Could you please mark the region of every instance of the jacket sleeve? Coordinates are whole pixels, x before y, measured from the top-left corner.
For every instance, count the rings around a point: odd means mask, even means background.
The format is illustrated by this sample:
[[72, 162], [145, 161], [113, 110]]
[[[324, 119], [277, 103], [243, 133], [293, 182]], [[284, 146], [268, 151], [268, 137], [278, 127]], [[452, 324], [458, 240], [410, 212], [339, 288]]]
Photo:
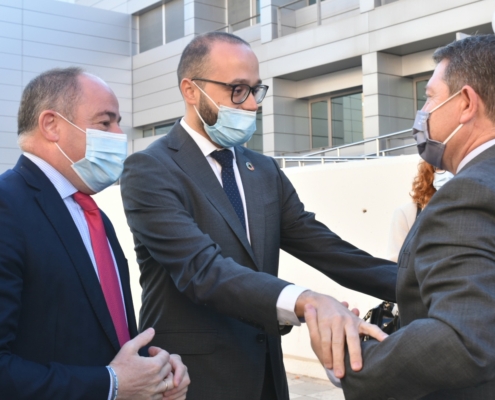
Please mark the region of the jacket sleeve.
[[314, 213], [306, 211], [294, 188], [286, 176], [277, 166], [277, 170], [280, 175], [280, 184], [282, 217], [281, 226], [281, 248], [285, 251], [313, 267], [343, 286], [384, 300], [395, 301], [395, 292], [397, 273], [396, 264], [390, 261], [376, 258], [343, 240], [315, 218]]
[[473, 387], [495, 379], [495, 348], [493, 337], [495, 298], [495, 191], [470, 179], [465, 179], [459, 176], [439, 191], [423, 212], [414, 229], [404, 245], [399, 262], [399, 268], [407, 277], [399, 276], [398, 293], [400, 310], [405, 317], [412, 313], [411, 322], [381, 342], [371, 341], [363, 344], [364, 369], [358, 373], [346, 367], [346, 376], [342, 381], [346, 399], [374, 398], [379, 399], [417, 399], [440, 390], [454, 390], [460, 388]]
[[32, 400], [71, 400], [84, 399], [107, 400], [110, 387], [110, 378], [105, 366], [99, 367], [83, 367], [64, 365], [57, 363], [39, 364], [20, 357], [12, 352], [12, 348], [15, 341], [19, 318], [23, 311], [22, 306], [23, 292], [29, 284], [27, 276], [31, 267], [24, 264], [24, 256], [26, 249], [24, 236], [19, 222], [18, 211], [13, 206], [15, 199], [8, 199], [8, 195], [4, 192], [0, 192], [0, 347], [0, 395], [1, 399]]

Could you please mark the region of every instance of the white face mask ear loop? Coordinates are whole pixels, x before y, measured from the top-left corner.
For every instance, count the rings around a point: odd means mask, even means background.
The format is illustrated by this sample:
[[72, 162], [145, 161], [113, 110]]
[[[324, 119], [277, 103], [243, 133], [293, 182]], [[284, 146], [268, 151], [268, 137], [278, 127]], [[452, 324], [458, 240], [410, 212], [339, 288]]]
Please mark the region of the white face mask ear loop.
[[429, 112], [430, 114], [432, 113], [443, 105], [445, 104], [453, 98], [462, 92], [462, 89], [460, 90], [451, 96], [443, 102], [435, 107]]
[[463, 124], [460, 124], [448, 137], [443, 143], [443, 144], [447, 144], [450, 140], [463, 126]]
[[63, 155], [72, 163], [70, 164], [74, 164], [74, 163], [66, 154], [60, 147], [58, 144], [58, 143], [55, 142], [55, 144]]
[[79, 127], [73, 123], [57, 112], [55, 113], [67, 122], [82, 132], [86, 134], [86, 132]]
[[192, 81], [195, 85], [215, 106], [220, 110], [220, 108], [212, 98], [202, 89], [193, 81]]

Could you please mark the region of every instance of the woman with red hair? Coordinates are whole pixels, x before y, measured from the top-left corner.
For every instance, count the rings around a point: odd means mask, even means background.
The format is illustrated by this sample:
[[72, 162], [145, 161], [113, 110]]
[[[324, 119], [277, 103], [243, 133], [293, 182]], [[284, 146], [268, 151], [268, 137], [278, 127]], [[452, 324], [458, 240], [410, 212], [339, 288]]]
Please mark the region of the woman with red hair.
[[397, 262], [399, 252], [408, 233], [420, 212], [424, 209], [432, 197], [440, 187], [454, 176], [450, 172], [436, 169], [431, 165], [421, 160], [418, 166], [418, 173], [413, 181], [411, 195], [412, 201], [396, 209], [393, 214], [387, 252], [387, 258], [393, 261]]

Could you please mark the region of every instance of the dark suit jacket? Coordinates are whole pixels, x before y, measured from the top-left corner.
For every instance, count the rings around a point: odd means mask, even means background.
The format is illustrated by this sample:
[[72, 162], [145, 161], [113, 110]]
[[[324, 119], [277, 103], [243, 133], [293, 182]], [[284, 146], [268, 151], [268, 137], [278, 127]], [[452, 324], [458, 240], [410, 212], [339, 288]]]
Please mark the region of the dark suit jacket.
[[[158, 331], [154, 343], [182, 356], [192, 380], [187, 399], [215, 400], [222, 399], [251, 400], [260, 398], [263, 382], [267, 340], [279, 399], [289, 399], [280, 343], [280, 331], [276, 313], [276, 301], [281, 291], [288, 283], [277, 278], [279, 250], [283, 249], [313, 266], [345, 286], [379, 297], [393, 300], [395, 296], [396, 266], [390, 262], [379, 260], [343, 241], [314, 218], [314, 214], [305, 211], [293, 187], [273, 159], [241, 147], [235, 147], [236, 159], [245, 190], [251, 245], [233, 208], [204, 155], [186, 131], [177, 123], [168, 135], [156, 141], [145, 151], [133, 154], [126, 161], [121, 187], [128, 222], [134, 235], [143, 291], [140, 328], [152, 326]], [[253, 172], [245, 166], [249, 161], [254, 167]]]
[[[120, 349], [115, 330], [95, 271], [77, 228], [68, 210], [56, 189], [42, 171], [26, 157], [21, 156], [15, 168], [0, 175], [0, 399], [66, 400], [70, 399], [107, 400], [109, 391], [110, 379], [106, 367]], [[127, 262], [108, 218], [102, 214], [107, 234], [117, 262], [121, 279], [131, 336], [135, 336], [137, 332], [130, 290]]]
[[363, 349], [364, 369], [356, 374], [348, 369], [343, 384], [346, 399], [402, 399], [483, 400], [495, 398], [495, 171], [495, 147], [491, 147], [471, 161], [449, 182], [436, 193], [414, 224], [401, 249], [398, 266], [397, 297], [403, 327], [380, 344], [375, 341], [366, 342]]

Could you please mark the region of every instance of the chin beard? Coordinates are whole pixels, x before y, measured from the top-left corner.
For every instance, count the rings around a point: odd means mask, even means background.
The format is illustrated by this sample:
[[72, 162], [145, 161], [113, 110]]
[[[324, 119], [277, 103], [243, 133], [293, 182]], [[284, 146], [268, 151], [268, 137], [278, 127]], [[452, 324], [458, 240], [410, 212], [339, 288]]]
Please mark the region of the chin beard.
[[218, 114], [213, 111], [209, 104], [210, 100], [205, 98], [205, 97], [202, 93], [200, 98], [199, 105], [199, 110], [198, 108], [199, 113], [207, 125], [212, 126], [217, 122]]

